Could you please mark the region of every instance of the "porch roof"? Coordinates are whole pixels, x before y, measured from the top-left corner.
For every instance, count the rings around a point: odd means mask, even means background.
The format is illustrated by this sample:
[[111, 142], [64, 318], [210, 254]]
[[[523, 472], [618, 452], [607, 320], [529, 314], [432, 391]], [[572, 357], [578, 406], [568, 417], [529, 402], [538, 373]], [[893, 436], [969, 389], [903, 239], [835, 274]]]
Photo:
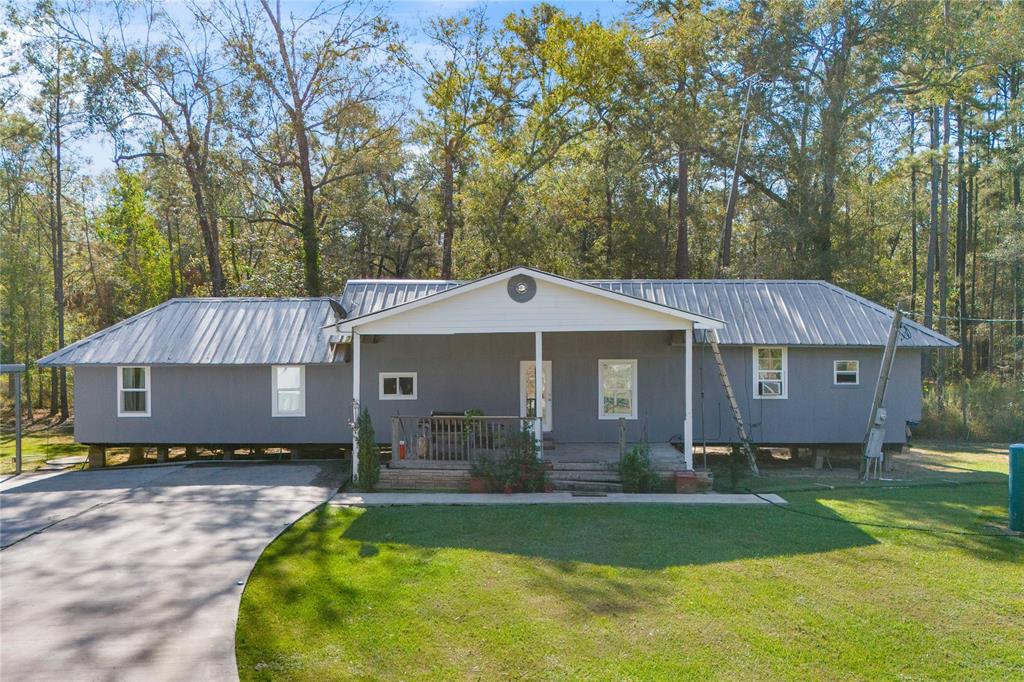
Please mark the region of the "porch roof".
[[[468, 282], [433, 282], [411, 281], [401, 296], [394, 297], [390, 305], [364, 310], [355, 315], [346, 308], [347, 318], [329, 324], [344, 334], [358, 329], [371, 334], [406, 333], [483, 333], [487, 332], [645, 330], [690, 328], [699, 329], [720, 329], [725, 325], [721, 319], [657, 301], [577, 280], [572, 280], [531, 268], [517, 267]], [[521, 280], [533, 289], [524, 299], [518, 300], [510, 288]]]

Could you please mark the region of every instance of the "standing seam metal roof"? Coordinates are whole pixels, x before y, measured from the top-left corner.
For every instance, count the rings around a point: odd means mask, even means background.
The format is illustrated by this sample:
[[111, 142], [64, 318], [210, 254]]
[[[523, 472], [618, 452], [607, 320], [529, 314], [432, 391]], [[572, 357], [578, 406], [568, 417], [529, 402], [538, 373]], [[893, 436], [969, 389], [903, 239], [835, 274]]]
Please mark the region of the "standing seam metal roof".
[[[329, 298], [187, 298], [170, 300], [39, 359], [39, 365], [118, 364], [317, 364], [334, 362], [330, 341], [333, 330], [327, 326], [340, 320]], [[636, 298], [723, 320], [727, 326], [718, 332], [721, 343], [731, 345], [884, 346], [894, 312], [838, 287], [822, 281], [766, 280], [580, 280], [585, 283]], [[374, 313], [460, 286], [463, 282], [447, 280], [349, 280], [339, 302], [350, 318]], [[953, 347], [957, 343], [911, 320], [905, 320], [899, 344], [904, 347]]]
[[[580, 280], [584, 283], [636, 298], [723, 320], [726, 326], [718, 332], [720, 343], [731, 345], [884, 346], [894, 312], [828, 282], [812, 280], [643, 280]], [[461, 281], [349, 280], [341, 300], [349, 318], [367, 315], [459, 286]], [[956, 342], [904, 317], [899, 345], [906, 347], [954, 347]]]
[[40, 365], [119, 364], [313, 364], [331, 362], [330, 330], [323, 327], [337, 320], [329, 298], [183, 298], [170, 300], [87, 337], [39, 360]]

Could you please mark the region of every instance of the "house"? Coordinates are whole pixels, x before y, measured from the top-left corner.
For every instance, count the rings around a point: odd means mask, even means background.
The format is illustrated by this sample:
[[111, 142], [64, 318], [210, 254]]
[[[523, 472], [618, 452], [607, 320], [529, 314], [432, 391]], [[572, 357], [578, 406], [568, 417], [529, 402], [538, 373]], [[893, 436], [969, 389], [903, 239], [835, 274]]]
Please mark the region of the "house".
[[[728, 280], [573, 280], [522, 266], [471, 281], [350, 280], [340, 298], [212, 298], [171, 300], [46, 356], [39, 365], [74, 367], [75, 439], [93, 445], [331, 448], [352, 443], [353, 408], [367, 408], [381, 441], [392, 441], [394, 461], [442, 460], [465, 464], [474, 449], [492, 447], [495, 433], [524, 426], [536, 429], [554, 457], [560, 450], [580, 452], [621, 441], [681, 444], [681, 466], [693, 468], [693, 443], [723, 444], [737, 441], [735, 425], [705, 335], [715, 329], [742, 414], [756, 443], [790, 446], [855, 444], [861, 442], [893, 312], [836, 286], [820, 281]], [[905, 443], [906, 425], [921, 419], [921, 350], [954, 347], [955, 342], [912, 321], [903, 321], [886, 401], [886, 443]]]

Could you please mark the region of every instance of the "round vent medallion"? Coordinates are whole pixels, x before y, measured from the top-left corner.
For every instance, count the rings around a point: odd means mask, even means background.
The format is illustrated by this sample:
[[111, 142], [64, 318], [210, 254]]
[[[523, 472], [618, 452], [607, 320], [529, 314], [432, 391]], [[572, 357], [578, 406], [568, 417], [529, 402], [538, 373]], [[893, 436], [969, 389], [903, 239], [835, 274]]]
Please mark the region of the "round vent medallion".
[[517, 275], [512, 277], [508, 280], [507, 289], [509, 296], [515, 301], [522, 303], [530, 301], [536, 293], [536, 282], [532, 277], [525, 275]]

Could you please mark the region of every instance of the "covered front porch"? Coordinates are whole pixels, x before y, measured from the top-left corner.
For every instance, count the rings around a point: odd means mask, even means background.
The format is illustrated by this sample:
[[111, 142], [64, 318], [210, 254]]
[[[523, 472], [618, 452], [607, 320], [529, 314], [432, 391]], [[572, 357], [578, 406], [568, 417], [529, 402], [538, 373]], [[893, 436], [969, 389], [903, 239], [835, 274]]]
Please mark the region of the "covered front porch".
[[[368, 410], [380, 436], [388, 423], [391, 448], [389, 467], [466, 470], [481, 455], [501, 451], [511, 434], [530, 433], [543, 459], [556, 464], [591, 463], [604, 470], [616, 464], [628, 445], [650, 442], [653, 461], [669, 470], [692, 469], [693, 330], [720, 327], [716, 320], [522, 267], [378, 312], [342, 321], [336, 326], [351, 349], [353, 423], [362, 410]], [[358, 439], [354, 433], [354, 472], [358, 471]]]

